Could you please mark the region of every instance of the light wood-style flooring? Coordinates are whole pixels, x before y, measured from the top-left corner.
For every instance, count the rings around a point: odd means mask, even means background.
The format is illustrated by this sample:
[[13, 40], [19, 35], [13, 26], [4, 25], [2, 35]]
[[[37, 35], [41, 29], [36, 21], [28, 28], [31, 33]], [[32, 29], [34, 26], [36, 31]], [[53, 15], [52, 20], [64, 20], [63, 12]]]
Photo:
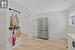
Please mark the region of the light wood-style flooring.
[[27, 39], [23, 40], [21, 45], [18, 47], [12, 50], [67, 50], [67, 40], [65, 39], [56, 39], [44, 40], [35, 38], [31, 40]]

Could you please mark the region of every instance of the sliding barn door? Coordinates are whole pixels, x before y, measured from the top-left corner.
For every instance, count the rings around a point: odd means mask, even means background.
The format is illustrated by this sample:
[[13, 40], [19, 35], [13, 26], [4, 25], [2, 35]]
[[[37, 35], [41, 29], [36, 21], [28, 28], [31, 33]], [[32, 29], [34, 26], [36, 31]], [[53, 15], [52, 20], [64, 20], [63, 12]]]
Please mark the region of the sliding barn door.
[[43, 39], [48, 39], [48, 18], [38, 18], [38, 38]]

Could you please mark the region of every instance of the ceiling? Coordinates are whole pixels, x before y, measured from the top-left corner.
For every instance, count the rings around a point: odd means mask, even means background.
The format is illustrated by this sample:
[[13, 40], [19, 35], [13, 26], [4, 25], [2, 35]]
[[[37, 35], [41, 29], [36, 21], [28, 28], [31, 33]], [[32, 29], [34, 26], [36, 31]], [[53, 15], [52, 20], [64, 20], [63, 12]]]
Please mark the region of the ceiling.
[[32, 12], [36, 13], [47, 12], [51, 12], [64, 10], [69, 9], [75, 2], [75, 0], [17, 0], [19, 1], [15, 0], [14, 1], [18, 3], [22, 6], [22, 7], [30, 9]]

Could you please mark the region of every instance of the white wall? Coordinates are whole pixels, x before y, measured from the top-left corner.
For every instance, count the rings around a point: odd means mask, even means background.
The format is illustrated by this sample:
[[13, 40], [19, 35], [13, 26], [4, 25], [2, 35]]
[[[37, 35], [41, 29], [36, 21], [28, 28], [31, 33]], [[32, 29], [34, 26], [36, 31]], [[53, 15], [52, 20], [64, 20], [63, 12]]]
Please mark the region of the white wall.
[[7, 28], [8, 30], [7, 25], [7, 9], [0, 9], [0, 50], [6, 50], [7, 45], [6, 47], [7, 43], [7, 35], [6, 37], [7, 33]]
[[48, 17], [48, 22], [49, 28], [48, 26], [49, 30], [49, 37], [58, 38], [63, 38], [67, 36], [67, 26], [68, 22], [67, 17], [68, 15], [66, 11], [59, 11], [57, 12], [51, 12], [41, 13], [40, 15], [40, 13], [35, 16], [34, 19], [34, 36], [37, 36], [37, 28], [38, 30], [37, 24], [38, 26], [37, 21], [38, 16], [39, 18]]
[[21, 31], [24, 33], [26, 33], [30, 36], [28, 37], [33, 37], [31, 36], [33, 32], [32, 31], [33, 27], [32, 26], [32, 18], [33, 14], [32, 13], [28, 8], [22, 7], [22, 5], [18, 3], [13, 0], [9, 0], [9, 7], [15, 9], [19, 10], [21, 13], [17, 16], [19, 16], [20, 24], [19, 22], [21, 29]]

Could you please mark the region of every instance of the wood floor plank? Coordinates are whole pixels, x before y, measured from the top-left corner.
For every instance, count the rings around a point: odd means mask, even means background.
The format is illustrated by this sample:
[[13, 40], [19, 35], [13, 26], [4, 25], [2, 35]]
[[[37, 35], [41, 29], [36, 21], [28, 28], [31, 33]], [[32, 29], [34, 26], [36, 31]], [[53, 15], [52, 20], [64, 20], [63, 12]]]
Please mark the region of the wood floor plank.
[[63, 39], [56, 39], [44, 40], [38, 39], [36, 38], [31, 40], [27, 39], [22, 41], [22, 44], [18, 47], [12, 50], [67, 50], [67, 40]]

